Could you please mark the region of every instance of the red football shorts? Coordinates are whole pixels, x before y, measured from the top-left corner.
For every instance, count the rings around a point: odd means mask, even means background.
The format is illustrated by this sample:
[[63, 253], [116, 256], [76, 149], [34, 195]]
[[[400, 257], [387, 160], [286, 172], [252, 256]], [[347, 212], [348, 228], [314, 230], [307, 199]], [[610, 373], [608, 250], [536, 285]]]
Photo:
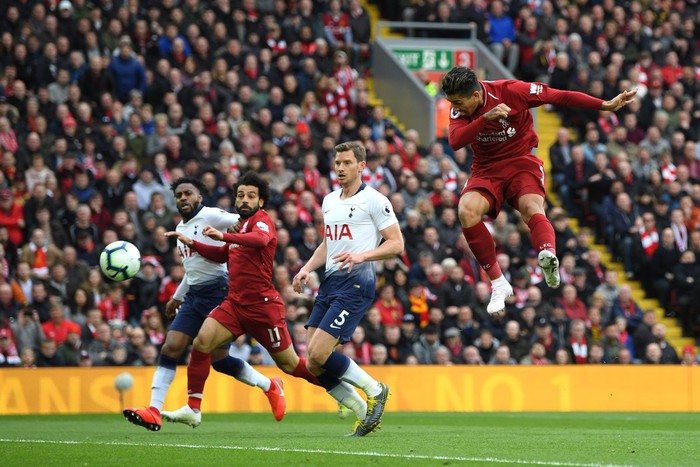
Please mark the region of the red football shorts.
[[526, 194], [537, 194], [545, 197], [545, 178], [542, 160], [533, 155], [508, 158], [485, 166], [473, 168], [473, 172], [462, 191], [461, 195], [471, 191], [477, 191], [486, 197], [490, 204], [489, 217], [496, 218], [501, 209], [504, 201], [517, 209], [519, 198]]
[[272, 299], [268, 299], [257, 304], [243, 306], [226, 297], [222, 303], [208, 315], [217, 321], [225, 327], [236, 337], [247, 333], [271, 353], [277, 353], [287, 349], [293, 344], [285, 320], [285, 307], [281, 297], [277, 296]]

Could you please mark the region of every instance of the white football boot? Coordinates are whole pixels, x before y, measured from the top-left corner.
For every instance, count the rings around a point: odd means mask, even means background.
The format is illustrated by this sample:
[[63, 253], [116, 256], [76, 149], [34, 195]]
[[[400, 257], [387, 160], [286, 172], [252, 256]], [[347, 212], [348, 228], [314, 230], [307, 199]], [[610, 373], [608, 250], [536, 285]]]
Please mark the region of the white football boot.
[[513, 295], [513, 290], [511, 285], [504, 279], [496, 283], [492, 283], [492, 291], [489, 304], [487, 306], [487, 312], [490, 314], [495, 314], [505, 310], [505, 301]]
[[188, 405], [186, 405], [175, 411], [162, 411], [161, 416], [163, 420], [174, 423], [180, 423], [185, 424], [194, 428], [198, 427], [201, 423], [201, 417], [202, 419], [201, 411], [196, 412]]
[[546, 284], [551, 288], [558, 288], [560, 284], [559, 262], [555, 254], [548, 250], [542, 250], [538, 255], [538, 263], [542, 269]]

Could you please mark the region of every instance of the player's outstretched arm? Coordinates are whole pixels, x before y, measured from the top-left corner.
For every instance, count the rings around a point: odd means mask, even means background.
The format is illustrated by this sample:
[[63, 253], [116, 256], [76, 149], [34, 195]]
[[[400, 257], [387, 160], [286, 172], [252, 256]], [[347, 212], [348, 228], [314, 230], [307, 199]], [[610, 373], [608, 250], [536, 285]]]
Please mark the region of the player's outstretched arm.
[[404, 251], [404, 240], [398, 223], [395, 223], [379, 232], [385, 240], [377, 248], [361, 253], [354, 253], [346, 252], [337, 254], [332, 258], [335, 263], [341, 263], [339, 269], [343, 269], [347, 266], [350, 273], [353, 265], [369, 261], [374, 261], [393, 257]]
[[192, 245], [194, 241], [190, 238], [183, 234], [183, 233], [175, 231], [169, 231], [165, 233], [164, 232], [164, 236], [169, 237], [174, 237], [183, 244], [187, 246], [191, 246]]
[[616, 111], [624, 107], [633, 102], [634, 98], [637, 93], [637, 88], [630, 90], [626, 90], [619, 94], [611, 100], [603, 102], [602, 110], [611, 111]]
[[294, 290], [298, 293], [303, 293], [303, 282], [307, 280], [309, 274], [325, 264], [327, 255], [327, 246], [324, 238], [322, 242], [314, 252], [312, 256], [294, 277], [292, 285]]
[[637, 89], [629, 90], [624, 91], [611, 100], [605, 101], [593, 96], [577, 91], [571, 91], [559, 90], [543, 85], [541, 93], [537, 95], [537, 101], [531, 101], [539, 105], [544, 103], [558, 106], [601, 110], [612, 111], [616, 111], [632, 102], [637, 94]]
[[217, 229], [209, 225], [206, 225], [202, 231], [202, 234], [214, 240], [221, 241], [223, 240], [223, 233]]

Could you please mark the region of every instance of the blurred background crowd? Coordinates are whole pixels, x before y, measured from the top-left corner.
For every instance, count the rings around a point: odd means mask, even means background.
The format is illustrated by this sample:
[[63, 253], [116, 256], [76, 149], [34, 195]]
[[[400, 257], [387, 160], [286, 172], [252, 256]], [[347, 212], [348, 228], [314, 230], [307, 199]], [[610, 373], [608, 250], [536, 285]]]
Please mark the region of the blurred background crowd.
[[[337, 349], [363, 364], [525, 364], [670, 363], [697, 364], [694, 346], [674, 350], [655, 311], [642, 309], [632, 297], [629, 281], [637, 280], [690, 337], [700, 335], [700, 146], [700, 10], [697, 1], [437, 0], [376, 2], [385, 19], [433, 21], [437, 28], [419, 34], [460, 39], [459, 34], [439, 28], [441, 23], [474, 22], [478, 35], [516, 76], [609, 99], [623, 89], [638, 88], [637, 102], [617, 113], [557, 109], [564, 123], [552, 148], [540, 147], [538, 156], [551, 159], [551, 175], [557, 200], [547, 212], [555, 227], [563, 286], [556, 291], [546, 288], [525, 226], [509, 208], [487, 223], [498, 246], [498, 262], [516, 291], [503, 318], [486, 314], [490, 287], [464, 240], [456, 213], [459, 193], [470, 172], [470, 151], [452, 151], [443, 139], [399, 128], [367, 91], [372, 69], [370, 16], [359, 0], [5, 0], [0, 9], [0, 366], [154, 365], [168, 325], [162, 311], [185, 273], [172, 241], [162, 235], [180, 221], [169, 185], [178, 176], [196, 176], [205, 183], [204, 204], [232, 210], [232, 186], [246, 169], [266, 174], [274, 193], [267, 209], [277, 223], [279, 242], [273, 278], [286, 303], [288, 324], [299, 355], [306, 354], [304, 320], [308, 315], [323, 271], [307, 283], [304, 296], [292, 292], [291, 278], [310, 257], [322, 237], [321, 199], [337, 186], [332, 169], [333, 147], [341, 141], [360, 140], [369, 152], [364, 181], [390, 197], [408, 246], [403, 256], [378, 263], [377, 300], [350, 342]], [[111, 284], [96, 267], [102, 247], [119, 238], [132, 242], [143, 252], [143, 267], [137, 278]], [[241, 335], [230, 352], [255, 364], [271, 363], [261, 346]], [[624, 278], [603, 264], [593, 242], [604, 243], [624, 267]], [[575, 217], [583, 228], [571, 230], [569, 217]]]

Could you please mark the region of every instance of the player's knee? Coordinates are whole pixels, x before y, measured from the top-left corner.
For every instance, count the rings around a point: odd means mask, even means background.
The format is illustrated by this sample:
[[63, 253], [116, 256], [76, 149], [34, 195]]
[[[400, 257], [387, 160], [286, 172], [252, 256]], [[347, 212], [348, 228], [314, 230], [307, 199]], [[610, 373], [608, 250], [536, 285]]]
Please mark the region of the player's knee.
[[194, 340], [193, 344], [193, 348], [201, 352], [207, 353], [211, 353], [212, 350], [215, 350], [211, 340], [205, 337], [197, 336]]
[[461, 224], [465, 227], [470, 227], [475, 225], [480, 222], [483, 216], [477, 206], [471, 203], [460, 203], [458, 211], [459, 217]]
[[184, 350], [184, 346], [179, 345], [171, 343], [166, 341], [163, 345], [161, 349], [160, 354], [166, 357], [177, 359], [181, 356]]
[[313, 372], [314, 370], [318, 370], [322, 368], [328, 358], [328, 354], [321, 349], [313, 348], [308, 350], [306, 365], [308, 370]]

